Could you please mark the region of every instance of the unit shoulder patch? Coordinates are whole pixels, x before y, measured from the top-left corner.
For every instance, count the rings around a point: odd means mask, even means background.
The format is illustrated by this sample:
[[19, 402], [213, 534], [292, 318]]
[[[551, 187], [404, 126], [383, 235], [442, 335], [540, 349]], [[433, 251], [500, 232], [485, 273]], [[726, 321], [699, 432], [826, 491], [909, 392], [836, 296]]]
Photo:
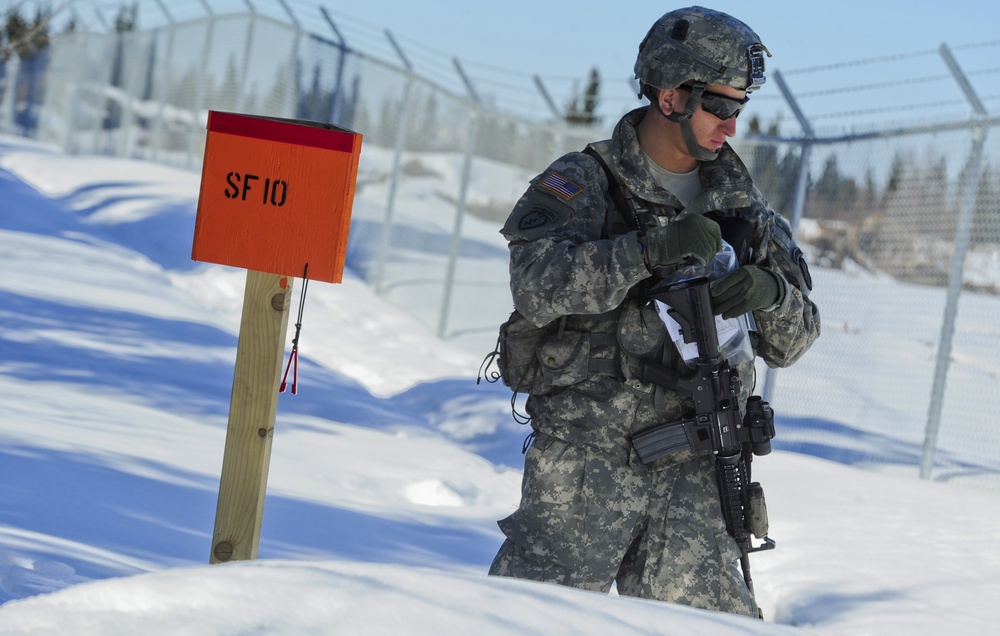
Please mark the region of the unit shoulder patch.
[[518, 230], [528, 230], [535, 229], [556, 221], [559, 217], [553, 210], [539, 205], [534, 205], [518, 220]]

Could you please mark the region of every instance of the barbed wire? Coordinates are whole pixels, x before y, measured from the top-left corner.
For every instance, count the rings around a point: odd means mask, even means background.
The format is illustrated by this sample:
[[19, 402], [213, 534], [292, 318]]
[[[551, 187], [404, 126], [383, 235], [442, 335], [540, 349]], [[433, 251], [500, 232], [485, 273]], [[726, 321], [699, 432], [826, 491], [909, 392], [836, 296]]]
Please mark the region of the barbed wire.
[[784, 75], [796, 75], [817, 73], [860, 66], [904, 60], [938, 54], [938, 49], [897, 54], [821, 65], [783, 71]]
[[[916, 103], [902, 103], [891, 106], [816, 114], [810, 114], [809, 119], [814, 120], [855, 117], [891, 113], [895, 114], [920, 110], [937, 109], [954, 106], [968, 106], [969, 102], [965, 99], [957, 99], [955, 100], [940, 100], [932, 102]], [[979, 98], [982, 102], [1000, 100], [1000, 95], [992, 95]]]
[[[954, 77], [949, 74], [939, 74], [919, 77], [857, 85], [853, 86], [835, 87], [819, 90], [798, 92], [794, 95], [799, 99], [804, 99], [849, 93], [892, 89], [902, 87], [911, 87], [915, 85], [932, 83], [944, 81], [954, 81]], [[965, 72], [967, 76], [980, 76], [1000, 73], [1000, 67]], [[781, 98], [777, 95], [770, 95], [769, 98]]]
[[[940, 48], [866, 58], [848, 61], [808, 67], [783, 71], [784, 75], [792, 75], [823, 72], [861, 66], [899, 61], [930, 56], [936, 56], [940, 54]], [[1000, 46], [1000, 40], [989, 41], [952, 46], [952, 50], [965, 50]]]

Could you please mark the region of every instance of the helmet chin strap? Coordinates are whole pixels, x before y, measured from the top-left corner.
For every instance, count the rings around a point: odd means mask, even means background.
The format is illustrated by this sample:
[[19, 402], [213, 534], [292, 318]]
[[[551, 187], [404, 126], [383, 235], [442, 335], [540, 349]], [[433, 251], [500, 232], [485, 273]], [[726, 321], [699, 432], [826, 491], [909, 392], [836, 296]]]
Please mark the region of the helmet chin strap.
[[673, 112], [666, 115], [659, 107], [658, 101], [656, 105], [657, 109], [668, 119], [679, 124], [688, 151], [695, 160], [702, 161], [714, 161], [718, 156], [720, 151], [713, 151], [698, 144], [690, 120], [701, 101], [706, 84], [702, 82], [695, 82], [691, 89], [691, 95], [687, 102], [684, 113]]

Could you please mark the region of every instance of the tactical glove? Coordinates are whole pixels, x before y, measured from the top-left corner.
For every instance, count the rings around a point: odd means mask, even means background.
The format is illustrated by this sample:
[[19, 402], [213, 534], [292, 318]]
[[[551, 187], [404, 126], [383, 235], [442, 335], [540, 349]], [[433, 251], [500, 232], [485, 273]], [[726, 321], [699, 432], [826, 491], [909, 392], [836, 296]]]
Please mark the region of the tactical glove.
[[724, 319], [733, 318], [754, 310], [771, 307], [780, 301], [783, 288], [777, 274], [749, 264], [732, 271], [722, 278], [709, 284], [714, 314], [721, 314]]
[[699, 214], [686, 214], [662, 227], [659, 226], [648, 230], [645, 235], [646, 259], [649, 267], [676, 265], [691, 257], [699, 257], [706, 266], [722, 248], [720, 226], [714, 221]]

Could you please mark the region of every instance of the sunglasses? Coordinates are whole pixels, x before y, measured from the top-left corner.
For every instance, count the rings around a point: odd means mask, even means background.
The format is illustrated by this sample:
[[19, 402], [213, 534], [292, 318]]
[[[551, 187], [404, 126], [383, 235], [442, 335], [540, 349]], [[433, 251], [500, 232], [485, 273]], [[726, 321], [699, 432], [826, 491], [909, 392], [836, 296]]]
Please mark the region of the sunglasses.
[[[749, 100], [748, 96], [740, 100], [704, 89], [700, 103], [703, 110], [716, 117], [721, 120], [727, 120], [738, 116]], [[679, 88], [689, 92], [693, 91], [691, 86], [680, 86]]]

